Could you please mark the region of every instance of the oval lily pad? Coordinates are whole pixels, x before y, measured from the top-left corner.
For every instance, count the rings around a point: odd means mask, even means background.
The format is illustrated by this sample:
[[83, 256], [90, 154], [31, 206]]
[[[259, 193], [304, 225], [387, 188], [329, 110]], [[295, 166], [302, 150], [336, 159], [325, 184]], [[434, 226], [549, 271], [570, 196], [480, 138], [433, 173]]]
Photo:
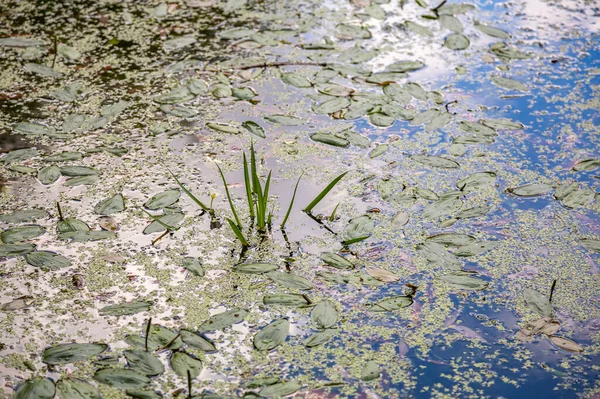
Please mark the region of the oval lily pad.
[[355, 242], [367, 239], [370, 235], [374, 228], [374, 221], [367, 215], [363, 215], [358, 217], [351, 220], [345, 230], [346, 239], [345, 243]]
[[514, 90], [524, 92], [528, 92], [529, 90], [527, 86], [523, 83], [519, 81], [513, 79], [496, 76], [492, 76], [490, 81], [496, 85], [509, 90]]
[[176, 226], [184, 218], [184, 214], [179, 212], [175, 212], [171, 213], [164, 214], [158, 218], [162, 224], [156, 220], [150, 223], [143, 231], [145, 235], [154, 233], [158, 232], [162, 232], [166, 230], [166, 228], [163, 224], [169, 226]]
[[327, 300], [325, 300], [318, 303], [314, 308], [311, 313], [311, 319], [318, 329], [326, 329], [334, 326], [338, 319], [338, 312], [334, 303]]
[[587, 160], [583, 160], [576, 162], [572, 169], [575, 171], [590, 171], [594, 170], [600, 166], [600, 160], [596, 159], [585, 159]]
[[289, 273], [285, 273], [276, 271], [272, 271], [265, 274], [268, 277], [275, 282], [282, 285], [287, 287], [300, 289], [305, 290], [313, 289], [313, 285], [311, 281], [303, 277], [297, 276], [293, 274]]
[[374, 312], [384, 312], [398, 310], [412, 305], [413, 301], [412, 296], [404, 296], [395, 296], [383, 299], [372, 305], [369, 309]]
[[190, 377], [193, 378], [197, 377], [201, 372], [203, 368], [202, 362], [183, 352], [174, 352], [170, 359], [170, 363], [171, 367], [180, 377], [187, 378], [189, 373]]
[[286, 319], [280, 319], [275, 321], [274, 321], [262, 329], [254, 336], [253, 343], [256, 349], [264, 351], [268, 351], [273, 349], [285, 341], [289, 332], [289, 321]]
[[61, 344], [48, 348], [43, 352], [42, 359], [43, 362], [50, 365], [56, 365], [72, 363], [90, 358], [103, 352], [108, 349], [108, 345], [96, 343], [69, 343], [65, 344]]
[[123, 211], [125, 208], [124, 197], [119, 193], [108, 198], [103, 200], [97, 204], [94, 208], [94, 212], [101, 215], [109, 215]]
[[68, 239], [74, 242], [81, 242], [96, 241], [105, 239], [116, 238], [117, 236], [114, 232], [99, 230], [92, 230], [90, 231], [72, 231], [61, 233], [58, 236], [59, 239], [67, 240]]
[[424, 209], [422, 213], [422, 218], [429, 220], [437, 219], [441, 217], [451, 215], [457, 212], [461, 209], [463, 205], [463, 201], [459, 198], [443, 198], [428, 205]]
[[45, 210], [39, 209], [27, 209], [23, 210], [18, 210], [8, 214], [4, 214], [0, 215], [0, 222], [15, 223], [19, 223], [31, 221], [42, 218], [44, 218], [49, 215]]
[[203, 277], [205, 273], [201, 261], [197, 258], [189, 257], [187, 257], [183, 259], [182, 266], [193, 274], [199, 277]]
[[116, 316], [129, 315], [136, 314], [142, 312], [149, 311], [152, 306], [152, 303], [140, 301], [135, 301], [131, 302], [127, 302], [120, 304], [107, 306], [100, 309], [99, 311], [100, 315], [107, 316]]
[[180, 190], [169, 190], [156, 194], [143, 205], [150, 210], [159, 210], [174, 204], [179, 199], [181, 194]]
[[388, 151], [389, 147], [387, 144], [381, 144], [383, 145], [378, 145], [374, 150], [369, 153], [369, 158], [374, 159], [372, 158], [376, 158], [382, 155]]
[[260, 274], [265, 273], [279, 269], [278, 265], [266, 263], [249, 263], [247, 264], [239, 264], [233, 267], [233, 270], [239, 273], [248, 274]]
[[69, 179], [63, 184], [68, 187], [72, 187], [82, 185], [89, 185], [93, 184], [99, 180], [99, 176], [97, 175], [90, 175], [86, 176], [80, 176]]
[[304, 124], [304, 120], [300, 118], [294, 116], [286, 115], [280, 115], [277, 114], [273, 115], [269, 115], [262, 118], [267, 122], [271, 124], [281, 125], [286, 126], [296, 126]]
[[72, 232], [81, 231], [89, 231], [90, 229], [88, 225], [84, 222], [77, 219], [71, 218], [60, 220], [57, 224], [57, 232], [60, 233]]
[[56, 389], [58, 396], [62, 399], [101, 399], [102, 397], [97, 387], [94, 386], [84, 381], [70, 378], [68, 379], [61, 379], [56, 385]]
[[312, 87], [312, 83], [305, 77], [304, 76], [297, 73], [286, 73], [282, 75], [282, 80], [286, 83], [295, 87], [300, 88], [305, 88]]
[[148, 376], [155, 376], [161, 374], [165, 371], [164, 367], [160, 360], [150, 353], [145, 351], [139, 350], [125, 350], [123, 354], [127, 360], [129, 367], [136, 371]]
[[207, 352], [212, 352], [217, 350], [216, 346], [212, 342], [201, 335], [192, 332], [184, 329], [179, 331], [182, 339], [184, 343], [191, 347]]
[[51, 399], [55, 396], [56, 390], [54, 383], [50, 379], [41, 377], [35, 377], [27, 381], [19, 386], [13, 398], [16, 399]]
[[151, 324], [148, 338], [159, 345], [159, 347], [167, 347], [172, 350], [177, 350], [183, 346], [183, 342], [181, 338], [176, 336], [179, 335], [167, 328], [156, 324]]
[[350, 99], [343, 97], [337, 97], [330, 100], [326, 101], [322, 103], [317, 106], [313, 107], [313, 111], [318, 115], [325, 114], [329, 114], [334, 113], [348, 107], [351, 103]]
[[325, 329], [314, 334], [307, 338], [303, 342], [304, 347], [315, 347], [323, 344], [327, 342], [337, 334], [337, 329]]
[[263, 296], [263, 303], [266, 305], [276, 305], [294, 307], [306, 306], [310, 304], [310, 302], [306, 296], [302, 294], [293, 294], [285, 293], [283, 294], [271, 294]]
[[552, 185], [541, 183], [535, 184], [528, 184], [514, 188], [508, 188], [507, 191], [512, 194], [522, 197], [532, 197], [542, 195], [547, 193], [553, 189]]
[[206, 321], [200, 325], [199, 330], [201, 332], [205, 332], [224, 329], [225, 328], [238, 323], [245, 319], [249, 312], [244, 309], [235, 308], [231, 310], [216, 314], [212, 316]]
[[470, 192], [475, 191], [483, 187], [489, 186], [494, 184], [496, 180], [496, 173], [492, 172], [476, 172], [460, 180], [456, 183], [456, 187], [461, 191]]
[[41, 226], [37, 225], [27, 225], [15, 227], [4, 231], [0, 234], [0, 239], [6, 244], [12, 244], [17, 243], [41, 236], [45, 233], [45, 229]]
[[59, 167], [53, 165], [49, 166], [43, 168], [39, 170], [38, 175], [38, 179], [43, 185], [47, 185], [51, 184], [55, 182], [60, 178], [61, 174]]
[[462, 275], [447, 275], [440, 278], [448, 284], [451, 288], [465, 290], [482, 290], [487, 288], [489, 284], [483, 280], [473, 277]]
[[71, 177], [85, 176], [98, 175], [98, 171], [90, 167], [80, 166], [63, 166], [65, 167], [60, 167], [60, 171], [62, 175], [66, 176]]
[[350, 143], [348, 140], [326, 133], [317, 132], [310, 135], [310, 138], [314, 141], [334, 146], [339, 147], [348, 147]]
[[229, 134], [239, 134], [241, 133], [239, 129], [235, 126], [229, 124], [216, 122], [209, 122], [205, 125], [213, 130]]
[[144, 387], [150, 383], [150, 379], [146, 376], [135, 371], [126, 369], [116, 368], [107, 368], [105, 369], [100, 369], [94, 374], [93, 379], [99, 382], [116, 388], [127, 389], [139, 389]]
[[380, 376], [379, 366], [377, 362], [373, 361], [369, 361], [365, 366], [362, 371], [361, 374], [361, 379], [364, 381], [371, 381], [379, 378]]
[[48, 251], [34, 251], [36, 252], [31, 252], [26, 255], [25, 258], [28, 264], [45, 269], [55, 270], [61, 268], [71, 266], [71, 261], [67, 258], [61, 255], [54, 252]]
[[274, 384], [264, 388], [258, 393], [260, 397], [273, 398], [279, 398], [283, 397], [288, 396], [296, 392], [301, 388], [300, 384], [294, 381], [284, 382]]
[[260, 138], [266, 138], [265, 130], [258, 124], [256, 122], [250, 121], [246, 121], [242, 123], [242, 126], [252, 134]]
[[455, 50], [463, 50], [469, 47], [470, 43], [469, 39], [465, 36], [461, 34], [457, 33], [449, 34], [445, 39], [444, 46], [450, 49]]
[[0, 257], [10, 257], [14, 256], [23, 255], [32, 252], [36, 247], [34, 244], [2, 244], [0, 247]]
[[350, 269], [355, 268], [353, 264], [341, 256], [335, 253], [331, 252], [322, 252], [320, 257], [323, 262], [330, 266], [334, 267], [338, 269]]
[[533, 289], [529, 288], [525, 288], [524, 293], [524, 297], [526, 306], [535, 312], [542, 316], [549, 317], [553, 316], [554, 312], [553, 307], [548, 298], [544, 295]]

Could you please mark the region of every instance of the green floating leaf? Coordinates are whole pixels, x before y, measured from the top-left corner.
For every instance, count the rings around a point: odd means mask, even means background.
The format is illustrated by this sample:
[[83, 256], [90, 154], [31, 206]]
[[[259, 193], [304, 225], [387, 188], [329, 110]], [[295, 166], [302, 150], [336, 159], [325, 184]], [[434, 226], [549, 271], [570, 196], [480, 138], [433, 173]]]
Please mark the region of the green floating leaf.
[[376, 158], [382, 155], [388, 151], [389, 147], [387, 144], [381, 144], [383, 145], [378, 145], [374, 150], [369, 153], [369, 156], [371, 159]]
[[52, 68], [45, 65], [34, 63], [25, 63], [24, 66], [25, 71], [33, 73], [41, 76], [48, 77], [57, 78], [62, 77], [62, 73], [57, 71]]
[[[600, 240], [598, 239], [591, 239], [587, 238], [589, 239], [582, 239], [578, 241], [587, 249], [596, 252], [600, 252]], [[1, 253], [1, 248], [0, 250], [0, 255]]]
[[37, 225], [26, 225], [24, 226], [20, 226], [5, 230], [0, 234], [0, 239], [6, 244], [12, 244], [17, 243], [41, 236], [45, 233], [45, 229], [41, 226]]
[[0, 47], [28, 47], [43, 46], [45, 43], [42, 41], [30, 38], [25, 37], [21, 37], [15, 36], [17, 37], [8, 37], [0, 38]]
[[163, 396], [159, 393], [155, 391], [149, 390], [137, 390], [127, 389], [125, 393], [129, 396], [134, 398], [141, 399], [161, 399]]
[[32, 252], [36, 247], [34, 244], [4, 244], [0, 246], [0, 257], [10, 257], [14, 256], [23, 255]]
[[182, 266], [193, 274], [199, 277], [203, 277], [205, 273], [201, 261], [197, 258], [189, 257], [185, 257], [183, 260]]
[[313, 107], [313, 111], [318, 115], [331, 114], [341, 110], [348, 107], [351, 103], [350, 99], [346, 97], [337, 97], [330, 100], [325, 101], [317, 106]]
[[294, 116], [284, 115], [280, 115], [276, 114], [274, 115], [270, 115], [263, 118], [266, 122], [277, 125], [290, 126], [296, 126], [304, 124], [304, 120], [300, 118]]
[[51, 165], [53, 166], [48, 166], [41, 169], [38, 173], [38, 180], [44, 185], [49, 185], [55, 182], [60, 178], [61, 174], [60, 170], [57, 166]]
[[206, 321], [201, 324], [199, 328], [199, 332], [205, 332], [217, 330], [221, 330], [232, 325], [243, 321], [247, 316], [249, 312], [244, 309], [235, 308], [231, 310], [216, 314], [212, 316]]
[[304, 347], [315, 347], [323, 344], [327, 342], [333, 338], [337, 333], [337, 329], [325, 329], [314, 334], [307, 338], [303, 342]]
[[310, 138], [314, 141], [326, 144], [337, 147], [341, 147], [343, 148], [347, 147], [351, 144], [348, 140], [326, 133], [317, 132], [310, 135]]
[[525, 288], [524, 293], [524, 297], [526, 305], [529, 308], [540, 315], [550, 317], [554, 315], [554, 310], [548, 298], [542, 294], [537, 291], [530, 288]]
[[463, 201], [459, 198], [454, 198], [451, 197], [447, 198], [442, 198], [437, 201], [430, 204], [425, 207], [422, 213], [422, 217], [425, 219], [430, 220], [438, 219], [445, 216], [452, 215], [457, 212], [461, 209], [463, 205]]
[[175, 227], [178, 223], [182, 221], [184, 217], [184, 214], [179, 212], [172, 213], [168, 213], [159, 217], [148, 225], [143, 231], [144, 235], [160, 232], [166, 231], [167, 229], [164, 225]]
[[154, 101], [161, 104], [174, 104], [186, 102], [192, 100], [196, 96], [186, 87], [180, 86], [172, 89], [168, 92], [164, 94], [158, 96], [154, 98]]
[[483, 280], [473, 277], [461, 275], [447, 275], [440, 278], [448, 284], [451, 288], [463, 290], [482, 290], [487, 288], [489, 284]]
[[150, 383], [150, 379], [146, 376], [135, 371], [126, 369], [116, 368], [107, 368], [105, 369], [100, 369], [94, 374], [93, 379], [99, 382], [116, 388], [127, 389], [139, 389], [144, 387]]
[[68, 187], [72, 187], [82, 185], [89, 185], [93, 184], [99, 180], [99, 176], [97, 175], [91, 175], [87, 176], [81, 176], [72, 178], [67, 180], [64, 184], [64, 185]]
[[8, 214], [4, 214], [0, 215], [0, 222], [13, 223], [19, 223], [32, 221], [38, 219], [47, 217], [48, 213], [44, 210], [40, 209], [27, 209], [23, 210], [18, 210]]
[[231, 88], [228, 84], [218, 83], [213, 85], [212, 85], [210, 89], [211, 94], [216, 98], [224, 98], [232, 96], [233, 92]]
[[165, 104], [160, 106], [160, 110], [167, 114], [182, 118], [191, 118], [197, 115], [198, 111], [194, 109], [176, 105]]
[[479, 207], [475, 207], [462, 210], [459, 212], [455, 214], [455, 217], [459, 219], [464, 219], [480, 217], [487, 215], [490, 211], [492, 207], [486, 206], [481, 206]]
[[239, 129], [235, 126], [229, 124], [217, 122], [209, 122], [205, 124], [207, 125], [206, 126], [213, 130], [229, 134], [239, 134], [241, 133]]
[[475, 9], [476, 8], [474, 5], [465, 3], [445, 3], [437, 9], [437, 14], [441, 16], [442, 15], [451, 15], [462, 14]]
[[150, 328], [149, 339], [156, 343], [160, 348], [168, 346], [169, 349], [173, 350], [177, 350], [183, 346], [183, 342], [181, 338], [176, 336], [179, 335], [167, 328], [156, 324], [152, 324]]
[[376, 113], [371, 113], [369, 116], [369, 121], [374, 125], [380, 127], [388, 127], [393, 125], [395, 121], [395, 118], [379, 112], [374, 112]]
[[131, 302], [127, 302], [120, 304], [107, 306], [99, 310], [100, 315], [107, 316], [116, 316], [131, 315], [143, 312], [149, 311], [153, 304], [149, 302], [137, 301], [133, 301]]
[[212, 352], [217, 350], [216, 346], [212, 342], [201, 335], [192, 332], [184, 329], [179, 331], [182, 339], [184, 343], [191, 347], [207, 352]]
[[38, 152], [36, 148], [25, 148], [23, 149], [13, 150], [5, 154], [0, 158], [0, 162], [6, 163], [17, 162], [29, 159], [38, 155]]
[[416, 249], [419, 254], [429, 261], [439, 266], [444, 266], [454, 270], [462, 270], [462, 262], [454, 255], [446, 250], [443, 243], [426, 241], [425, 243], [417, 245]]
[[260, 397], [273, 398], [279, 398], [283, 397], [288, 396], [296, 392], [301, 388], [300, 384], [294, 381], [284, 382], [274, 384], [264, 388], [258, 393]]
[[65, 344], [61, 344], [48, 348], [43, 352], [42, 359], [43, 363], [51, 365], [58, 365], [72, 363], [90, 358], [103, 352], [108, 349], [108, 345], [95, 343], [82, 344], [76, 343], [69, 343]]
[[318, 303], [314, 308], [311, 313], [311, 319], [317, 328], [322, 329], [326, 329], [334, 326], [338, 319], [338, 312], [334, 303], [327, 300], [325, 300]]
[[13, 164], [8, 167], [9, 170], [19, 173], [28, 174], [33, 174], [37, 172], [38, 171], [34, 168], [22, 165]]
[[59, 168], [62, 175], [70, 177], [87, 176], [98, 175], [98, 171], [90, 167], [80, 166], [65, 166]]
[[576, 162], [572, 169], [575, 171], [590, 171], [594, 170], [600, 166], [600, 160], [596, 159], [585, 159], [587, 160], [583, 160]]
[[246, 274], [260, 274], [270, 272], [279, 269], [278, 265], [266, 263], [249, 263], [247, 264], [239, 264], [233, 267], [233, 270], [236, 272]]
[[246, 121], [242, 123], [242, 126], [252, 134], [260, 138], [266, 138], [265, 130], [258, 124], [256, 122], [250, 121]]
[[445, 38], [444, 45], [446, 47], [453, 50], [463, 50], [469, 47], [470, 43], [469, 39], [465, 35], [454, 33], [449, 35]]
[[180, 190], [169, 190], [162, 192], [155, 195], [147, 201], [144, 205], [144, 207], [150, 210], [158, 210], [172, 205], [179, 200], [181, 194]]
[[458, 168], [459, 164], [452, 160], [445, 158], [436, 156], [420, 155], [413, 155], [409, 157], [415, 161], [428, 166], [446, 168]]
[[129, 367], [136, 371], [148, 376], [155, 376], [161, 374], [165, 371], [164, 367], [160, 360], [150, 353], [145, 351], [139, 350], [125, 350], [123, 354], [127, 360]]
[[82, 159], [83, 155], [79, 152], [63, 152], [50, 156], [44, 157], [43, 160], [47, 162], [52, 162], [73, 161]]
[[353, 264], [341, 256], [335, 253], [331, 252], [322, 252], [320, 257], [323, 262], [330, 266], [334, 267], [338, 269], [350, 269], [354, 268], [354, 264]]
[[374, 228], [374, 221], [367, 215], [363, 215], [358, 217], [351, 220], [345, 230], [346, 242], [355, 242], [366, 239], [369, 237]]
[[496, 85], [506, 89], [519, 91], [524, 92], [528, 92], [529, 90], [527, 86], [523, 83], [519, 81], [513, 79], [496, 76], [492, 76], [490, 81]]
[[25, 258], [28, 264], [37, 267], [44, 269], [56, 270], [62, 268], [71, 266], [71, 261], [67, 258], [54, 252], [48, 251], [34, 251], [36, 252], [31, 252], [26, 255]]
[[253, 343], [256, 349], [264, 351], [268, 351], [274, 349], [286, 340], [289, 332], [289, 321], [285, 319], [279, 319], [266, 326], [254, 336]]
[[536, 184], [528, 184], [514, 188], [508, 188], [507, 191], [512, 194], [523, 197], [532, 197], [542, 195], [547, 193], [554, 188], [548, 184], [538, 183]]
[[360, 26], [345, 24], [340, 24], [336, 26], [336, 34], [341, 37], [345, 38], [364, 39], [368, 39], [372, 37], [371, 32], [367, 29]]
[[564, 206], [570, 208], [577, 208], [582, 207], [594, 202], [596, 194], [593, 189], [588, 188], [584, 188], [586, 189], [577, 190], [570, 193], [564, 198], [560, 201]]
[[287, 73], [283, 74], [281, 79], [286, 83], [295, 87], [300, 88], [305, 88], [312, 87], [312, 83], [305, 77], [304, 76], [297, 73]]
[[62, 399], [101, 399], [102, 397], [97, 387], [94, 386], [84, 381], [76, 379], [69, 378], [67, 379], [61, 379], [56, 385], [56, 389], [58, 396]]
[[378, 363], [374, 361], [369, 361], [365, 366], [362, 371], [361, 374], [361, 379], [364, 381], [371, 381], [380, 378], [380, 374], [379, 367]]
[[242, 88], [237, 88], [233, 89], [232, 93], [233, 97], [234, 97], [240, 100], [250, 100], [255, 97], [257, 96], [257, 94], [255, 90], [249, 87], [244, 87]]
[[108, 198], [103, 200], [97, 204], [94, 208], [94, 212], [101, 215], [109, 215], [123, 211], [125, 208], [124, 197], [119, 193]]
[[272, 271], [265, 274], [268, 277], [275, 282], [286, 287], [299, 289], [304, 290], [308, 290], [313, 288], [313, 285], [311, 281], [303, 277], [298, 276], [290, 273], [285, 273], [276, 271]]
[[486, 119], [482, 120], [482, 124], [493, 129], [498, 130], [519, 130], [524, 128], [524, 125], [522, 123], [513, 121], [509, 119], [503, 118], [498, 118], [496, 119]]
[[170, 359], [170, 363], [171, 367], [180, 377], [187, 378], [189, 372], [190, 377], [193, 378], [197, 377], [202, 372], [203, 366], [201, 361], [183, 352], [174, 352]]
[[57, 224], [57, 232], [60, 233], [72, 232], [81, 231], [90, 231], [89, 226], [84, 222], [77, 219], [71, 218], [60, 220]]
[[19, 386], [13, 398], [16, 399], [51, 399], [55, 396], [56, 390], [54, 383], [49, 379], [41, 377], [35, 377], [27, 381]]
[[502, 39], [510, 39], [511, 35], [507, 32], [501, 29], [494, 27], [475, 22], [474, 27], [483, 33], [489, 36]]
[[406, 21], [405, 24], [406, 28], [411, 31], [421, 36], [427, 37], [431, 37], [434, 35], [433, 34], [430, 29], [422, 25], [415, 23], [411, 21]]
[[456, 187], [460, 190], [467, 192], [471, 192], [479, 190], [481, 188], [489, 186], [494, 184], [496, 180], [496, 173], [492, 172], [476, 172], [460, 180], [456, 183]]
[[413, 301], [412, 296], [395, 296], [386, 298], [372, 305], [368, 310], [375, 312], [384, 312], [398, 310], [412, 305]]
[[454, 253], [454, 255], [464, 257], [477, 255], [492, 249], [499, 245], [499, 241], [483, 241], [485, 242], [472, 243], [465, 246], [459, 247]]
[[294, 307], [306, 306], [310, 304], [309, 300], [305, 295], [301, 294], [290, 294], [286, 293], [284, 294], [268, 294], [263, 297], [263, 303], [266, 305], [276, 305]]
[[452, 32], [457, 33], [459, 34], [463, 32], [463, 26], [461, 21], [455, 17], [450, 15], [440, 15], [438, 19], [441, 25], [445, 28], [452, 31]]
[[106, 239], [115, 238], [117, 237], [116, 233], [108, 231], [101, 231], [95, 230], [93, 231], [72, 231], [58, 234], [58, 238], [64, 240], [68, 239], [74, 242], [83, 242], [96, 241]]

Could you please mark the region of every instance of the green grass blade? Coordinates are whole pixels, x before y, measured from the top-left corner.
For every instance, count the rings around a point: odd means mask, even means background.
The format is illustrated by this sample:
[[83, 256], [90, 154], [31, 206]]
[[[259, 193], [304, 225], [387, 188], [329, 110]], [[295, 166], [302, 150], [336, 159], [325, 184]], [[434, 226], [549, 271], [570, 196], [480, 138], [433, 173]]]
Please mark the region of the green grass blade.
[[233, 203], [230, 195], [225, 177], [219, 165], [217, 165], [217, 167], [222, 178], [226, 193], [232, 212], [235, 219], [238, 227], [241, 228], [242, 226], [241, 222], [238, 216]]
[[210, 208], [208, 207], [203, 203], [188, 190], [178, 179], [170, 170], [168, 170], [169, 172], [175, 180], [176, 182], [185, 194], [191, 198], [199, 207], [205, 211], [210, 211]]
[[245, 182], [245, 186], [248, 204], [248, 207], [251, 218], [254, 219], [255, 215], [252, 193], [252, 187], [249, 174], [247, 158], [245, 153], [243, 153], [244, 176]]
[[349, 171], [343, 173], [337, 177], [318, 194], [315, 198], [304, 210], [304, 212], [309, 213], [310, 213], [315, 206], [330, 192], [333, 188]]
[[260, 181], [258, 177], [256, 163], [255, 150], [254, 152], [253, 142], [251, 142], [251, 149], [250, 147], [251, 155], [251, 162], [250, 160], [251, 166], [251, 172], [253, 191], [254, 193], [258, 194], [258, 191], [261, 190], [260, 183]]
[[329, 218], [329, 221], [333, 222], [335, 219], [336, 212], [340, 204], [341, 203], [338, 203], [333, 210]]
[[261, 218], [258, 222], [259, 228], [264, 228], [266, 224], [266, 219], [268, 203], [268, 196], [270, 185], [271, 175], [271, 171], [270, 171], [267, 178], [264, 188], [265, 189], [260, 191], [262, 191], [260, 200]]
[[243, 234], [239, 228], [235, 223], [234, 221], [229, 218], [226, 218], [232, 230], [238, 239], [244, 247], [248, 247], [249, 245]]
[[290, 203], [284, 218], [280, 226], [281, 229], [284, 229], [286, 223], [288, 219], [292, 209], [296, 194], [299, 183], [304, 173], [303, 171], [296, 183]]
[[[155, 216], [151, 214], [144, 209], [142, 209], [143, 211], [155, 221], [170, 231], [175, 231], [179, 229], [179, 227], [173, 226], [171, 226], [165, 223], [160, 220], [160, 217]], [[161, 217], [163, 216], [165, 215], [161, 215]]]

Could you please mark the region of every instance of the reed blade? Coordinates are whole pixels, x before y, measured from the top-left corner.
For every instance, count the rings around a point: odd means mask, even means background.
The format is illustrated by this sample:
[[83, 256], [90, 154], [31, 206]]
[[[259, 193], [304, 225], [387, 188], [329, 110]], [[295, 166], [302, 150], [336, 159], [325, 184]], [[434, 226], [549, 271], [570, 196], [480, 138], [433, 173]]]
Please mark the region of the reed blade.
[[179, 229], [179, 227], [175, 226], [171, 226], [165, 223], [160, 220], [160, 217], [154, 216], [144, 209], [142, 209], [145, 213], [155, 221], [170, 231], [175, 231]]
[[238, 216], [234, 205], [230, 195], [225, 177], [219, 165], [217, 165], [217, 167], [222, 178], [225, 189], [229, 204], [238, 227], [241, 228], [242, 226], [241, 222]]
[[194, 201], [202, 210], [206, 211], [210, 211], [210, 208], [208, 207], [203, 203], [188, 190], [179, 180], [170, 170], [168, 170], [169, 172], [175, 180], [176, 182], [184, 193]]
[[310, 213], [315, 206], [330, 192], [333, 188], [349, 171], [346, 171], [337, 177], [324, 188], [315, 198], [303, 211], [307, 213]]
[[249, 245], [243, 234], [239, 228], [235, 223], [234, 221], [229, 218], [226, 218], [232, 230], [238, 239], [244, 247], [248, 247]]
[[254, 219], [255, 215], [253, 200], [252, 193], [252, 185], [250, 181], [250, 176], [249, 174], [247, 158], [245, 153], [243, 153], [244, 176], [245, 182], [245, 186], [248, 204], [249, 213], [251, 218]]
[[284, 218], [280, 226], [281, 229], [284, 229], [286, 223], [288, 219], [292, 209], [296, 194], [299, 183], [304, 173], [303, 171], [296, 183], [291, 200]]

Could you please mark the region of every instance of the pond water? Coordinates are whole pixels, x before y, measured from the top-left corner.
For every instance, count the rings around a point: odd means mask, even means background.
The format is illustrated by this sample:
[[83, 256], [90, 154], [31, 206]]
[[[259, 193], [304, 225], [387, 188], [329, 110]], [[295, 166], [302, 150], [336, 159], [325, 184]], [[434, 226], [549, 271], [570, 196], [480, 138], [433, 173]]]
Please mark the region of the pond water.
[[600, 397], [600, 242], [598, 185], [600, 105], [600, 8], [595, 1], [547, 0], [506, 1], [342, 0], [284, 2], [240, 0], [120, 1], [5, 1], [0, 6], [0, 240], [0, 397], [35, 398], [159, 397], [438, 398]]

